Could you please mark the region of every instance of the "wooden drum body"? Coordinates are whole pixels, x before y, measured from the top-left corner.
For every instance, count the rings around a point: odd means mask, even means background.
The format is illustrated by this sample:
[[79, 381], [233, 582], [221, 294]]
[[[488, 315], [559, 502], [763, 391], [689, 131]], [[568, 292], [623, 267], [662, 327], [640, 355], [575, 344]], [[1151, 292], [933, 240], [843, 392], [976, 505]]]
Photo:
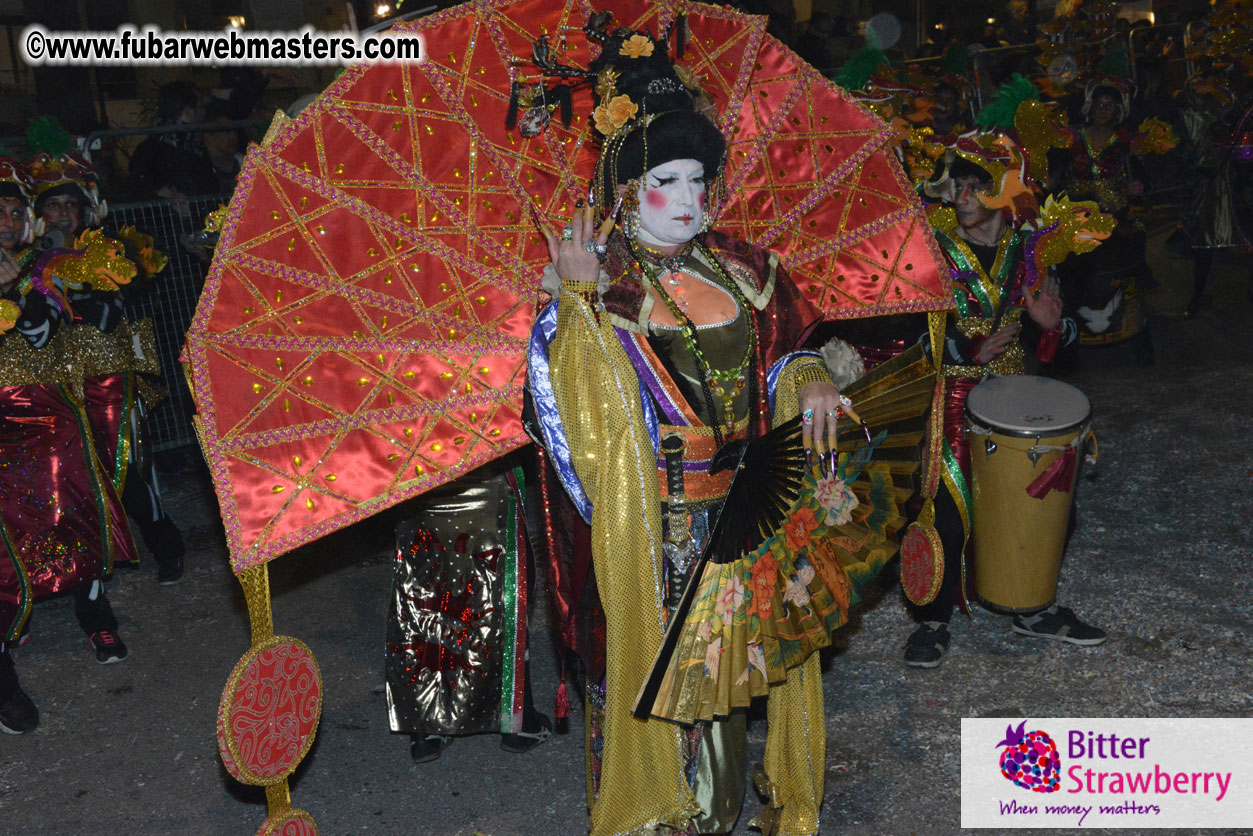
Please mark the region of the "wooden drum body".
[[1008, 612], [1033, 612], [1046, 607], [1054, 601], [1076, 480], [1078, 451], [1090, 435], [1091, 407], [1088, 398], [1073, 386], [1044, 377], [1023, 375], [1015, 376], [990, 376], [971, 390], [965, 410], [971, 434], [975, 594], [991, 608]]

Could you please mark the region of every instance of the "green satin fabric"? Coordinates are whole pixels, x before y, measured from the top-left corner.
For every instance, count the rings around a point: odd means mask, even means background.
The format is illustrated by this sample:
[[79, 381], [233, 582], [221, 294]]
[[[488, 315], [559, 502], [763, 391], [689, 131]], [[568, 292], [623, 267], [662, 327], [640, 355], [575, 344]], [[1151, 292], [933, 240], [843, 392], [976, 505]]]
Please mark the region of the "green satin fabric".
[[747, 767], [746, 715], [742, 712], [735, 712], [728, 718], [711, 723], [705, 729], [701, 740], [692, 787], [702, 813], [693, 819], [696, 832], [703, 834], [719, 834], [731, 832], [738, 817], [746, 788]]

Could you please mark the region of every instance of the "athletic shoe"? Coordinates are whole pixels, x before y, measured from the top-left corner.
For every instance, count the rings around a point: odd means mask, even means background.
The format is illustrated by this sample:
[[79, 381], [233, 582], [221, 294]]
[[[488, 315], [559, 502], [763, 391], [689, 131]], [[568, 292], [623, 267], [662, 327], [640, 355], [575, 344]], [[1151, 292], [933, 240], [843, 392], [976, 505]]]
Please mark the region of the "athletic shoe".
[[920, 624], [907, 640], [904, 657], [907, 666], [926, 668], [933, 668], [939, 665], [950, 644], [949, 626], [947, 622], [929, 621]]
[[1029, 636], [1062, 641], [1081, 646], [1091, 646], [1103, 643], [1107, 637], [1105, 631], [1080, 621], [1071, 609], [1054, 605], [1044, 610], [1030, 615], [1014, 615], [1012, 628], [1014, 632]]
[[97, 662], [103, 665], [119, 662], [128, 656], [128, 649], [112, 629], [106, 628], [89, 635], [89, 642], [95, 654]]

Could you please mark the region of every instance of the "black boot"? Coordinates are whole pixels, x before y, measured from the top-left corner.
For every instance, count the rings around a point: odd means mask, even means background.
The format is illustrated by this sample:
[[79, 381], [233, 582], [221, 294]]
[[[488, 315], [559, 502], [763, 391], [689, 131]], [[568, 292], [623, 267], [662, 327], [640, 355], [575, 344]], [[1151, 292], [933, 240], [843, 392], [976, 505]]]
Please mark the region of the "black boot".
[[0, 731], [10, 734], [25, 734], [33, 731], [38, 727], [39, 715], [37, 708], [27, 694], [23, 691], [17, 678], [13, 661], [7, 649], [0, 649]]
[[551, 736], [553, 727], [551, 719], [547, 715], [537, 712], [524, 719], [522, 732], [512, 734], [502, 734], [500, 746], [502, 750], [513, 753], [524, 753], [534, 748], [544, 742]]
[[148, 549], [153, 556], [158, 568], [157, 579], [161, 585], [171, 585], [177, 583], [184, 574], [184, 566], [185, 544], [181, 532], [168, 516], [141, 527], [141, 534]]
[[185, 547], [181, 532], [163, 510], [158, 496], [152, 485], [152, 473], [138, 466], [126, 481], [121, 499], [128, 515], [135, 520], [143, 541], [158, 567], [157, 578], [161, 585], [175, 584], [183, 576]]
[[443, 750], [452, 744], [453, 736], [441, 735], [411, 734], [410, 754], [414, 763], [421, 763], [433, 761], [439, 757]]

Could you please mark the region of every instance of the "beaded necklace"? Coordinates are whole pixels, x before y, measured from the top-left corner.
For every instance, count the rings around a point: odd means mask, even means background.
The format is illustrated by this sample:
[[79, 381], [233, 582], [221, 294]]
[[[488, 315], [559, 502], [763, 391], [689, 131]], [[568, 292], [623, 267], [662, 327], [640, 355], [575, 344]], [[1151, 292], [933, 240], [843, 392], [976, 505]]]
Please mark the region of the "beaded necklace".
[[645, 245], [640, 245], [640, 248], [649, 260], [664, 268], [666, 283], [669, 287], [669, 295], [685, 314], [690, 304], [682, 279], [684, 269], [691, 246], [690, 242], [687, 246], [673, 256], [669, 256]]
[[[712, 426], [717, 446], [722, 447], [723, 437], [713, 401], [714, 396], [721, 399], [727, 431], [732, 430], [735, 424], [734, 401], [736, 395], [749, 385], [752, 362], [756, 352], [757, 334], [754, 320], [747, 300], [719, 262], [701, 244], [695, 244], [720, 280], [720, 285], [732, 295], [746, 319], [748, 335], [745, 351], [738, 364], [730, 369], [712, 369], [702, 352], [696, 327], [682, 306], [666, 290], [659, 271], [654, 271], [634, 241], [628, 240], [628, 244], [641, 270], [680, 326], [686, 345], [694, 357], [701, 376], [702, 391], [712, 420]], [[667, 258], [662, 263], [669, 271], [669, 283], [678, 285], [676, 274], [686, 259], [685, 253]]]

